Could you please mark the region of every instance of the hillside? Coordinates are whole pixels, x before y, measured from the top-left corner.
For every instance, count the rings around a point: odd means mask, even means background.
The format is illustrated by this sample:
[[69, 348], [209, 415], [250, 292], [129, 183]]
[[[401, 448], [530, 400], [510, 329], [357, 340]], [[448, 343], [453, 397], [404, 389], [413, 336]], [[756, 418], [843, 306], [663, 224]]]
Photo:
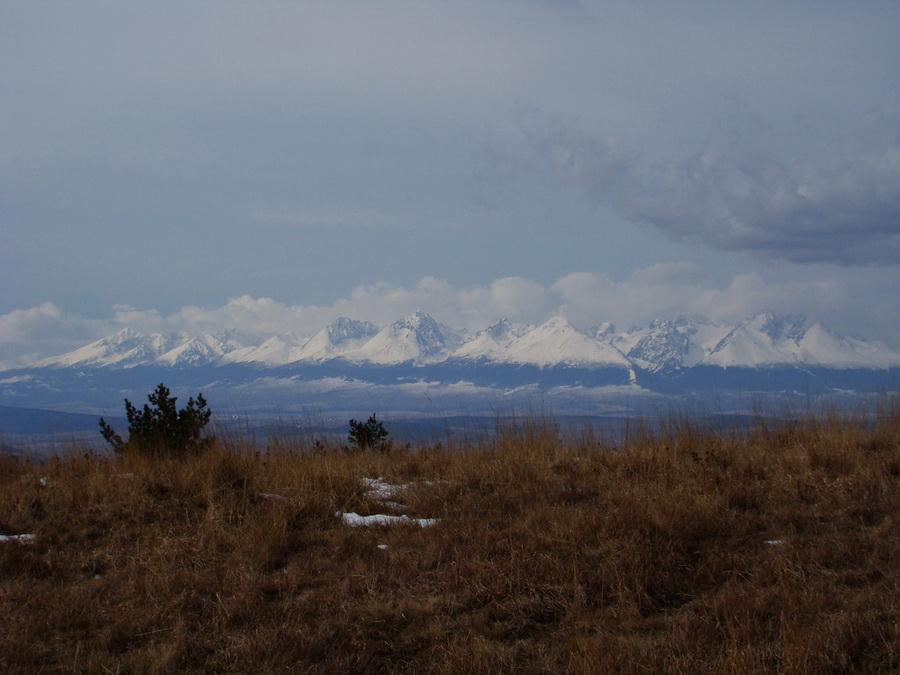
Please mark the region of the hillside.
[[199, 456], [187, 458], [125, 456], [103, 461], [78, 453], [50, 464], [0, 461], [0, 614], [0, 667], [15, 672], [202, 672], [483, 673], [506, 672], [874, 673], [900, 670], [900, 612], [895, 597], [900, 578], [900, 414], [889, 400], [876, 421], [829, 416], [776, 427], [760, 424], [742, 433], [708, 433], [688, 419], [674, 420], [652, 435], [635, 422], [621, 444], [599, 436], [559, 437], [551, 420], [521, 419], [490, 442], [420, 446], [408, 452], [350, 454], [294, 438], [262, 455], [235, 435]]

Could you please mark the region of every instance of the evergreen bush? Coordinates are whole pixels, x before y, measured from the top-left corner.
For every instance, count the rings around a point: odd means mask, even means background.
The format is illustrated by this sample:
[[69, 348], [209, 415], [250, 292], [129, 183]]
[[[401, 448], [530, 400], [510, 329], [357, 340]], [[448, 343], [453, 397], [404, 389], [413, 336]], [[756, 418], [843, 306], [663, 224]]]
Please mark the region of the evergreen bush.
[[176, 405], [177, 397], [170, 396], [170, 390], [161, 382], [154, 392], [148, 395], [149, 402], [140, 410], [125, 398], [126, 414], [129, 426], [129, 438], [125, 442], [102, 417], [100, 421], [101, 434], [117, 453], [121, 453], [130, 450], [154, 454], [168, 453], [177, 454], [197, 453], [214, 441], [211, 437], [202, 438], [202, 430], [210, 421], [212, 413], [202, 393], [190, 398], [186, 407], [179, 410]]
[[375, 449], [384, 452], [389, 451], [392, 447], [392, 442], [387, 439], [389, 433], [384, 427], [382, 423], [377, 420], [375, 414], [372, 414], [365, 423], [352, 419], [349, 420], [349, 428], [348, 441], [351, 447], [356, 450], [360, 450]]

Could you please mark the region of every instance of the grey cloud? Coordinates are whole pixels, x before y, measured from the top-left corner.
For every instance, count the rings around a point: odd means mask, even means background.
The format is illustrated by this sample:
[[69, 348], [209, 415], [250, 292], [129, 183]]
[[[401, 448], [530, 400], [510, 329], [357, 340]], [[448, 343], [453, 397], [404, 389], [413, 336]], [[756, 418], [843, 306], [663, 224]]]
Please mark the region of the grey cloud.
[[[760, 256], [805, 263], [831, 262], [849, 265], [900, 263], [900, 142], [900, 119], [881, 120], [890, 125], [884, 134], [869, 134], [865, 145], [834, 137], [804, 138], [806, 144], [822, 143], [824, 147], [811, 152], [787, 155], [767, 131], [752, 130], [739, 142], [714, 144], [663, 159], [649, 159], [621, 149], [611, 141], [559, 123], [538, 124], [532, 119], [521, 128], [527, 151], [515, 153], [518, 168], [538, 169], [557, 186], [575, 186], [597, 203], [610, 207], [634, 223], [649, 223], [676, 240], [686, 240], [725, 251], [747, 251]], [[508, 157], [497, 164], [508, 175], [511, 163]], [[493, 158], [504, 154], [494, 149]]]
[[726, 153], [704, 153], [655, 165], [647, 183], [633, 182], [631, 195], [611, 199], [632, 220], [649, 222], [673, 236], [692, 238], [722, 250], [743, 250], [797, 262], [836, 262], [844, 264], [893, 264], [900, 261], [900, 166], [896, 160], [899, 148], [889, 148], [879, 155], [840, 158], [837, 162], [789, 164], [777, 158], [740, 156]]

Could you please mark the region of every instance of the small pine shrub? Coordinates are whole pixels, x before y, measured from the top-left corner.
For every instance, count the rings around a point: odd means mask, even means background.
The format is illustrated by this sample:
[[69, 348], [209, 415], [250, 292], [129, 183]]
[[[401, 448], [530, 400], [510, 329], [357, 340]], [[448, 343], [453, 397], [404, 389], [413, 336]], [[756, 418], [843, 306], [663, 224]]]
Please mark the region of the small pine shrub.
[[179, 410], [176, 405], [177, 397], [170, 396], [170, 390], [161, 382], [154, 392], [148, 395], [149, 404], [145, 404], [142, 410], [137, 409], [129, 400], [125, 399], [126, 414], [129, 425], [129, 438], [125, 442], [102, 417], [100, 421], [101, 434], [118, 454], [131, 450], [150, 454], [169, 453], [178, 455], [199, 452], [214, 440], [210, 437], [202, 438], [202, 430], [209, 423], [212, 413], [201, 392], [196, 399], [191, 396], [186, 407]]
[[388, 440], [389, 432], [384, 428], [383, 424], [376, 419], [376, 415], [372, 414], [365, 423], [353, 419], [349, 420], [349, 430], [348, 439], [351, 449], [362, 451], [363, 450], [374, 449], [383, 452], [389, 451], [392, 447], [392, 441]]

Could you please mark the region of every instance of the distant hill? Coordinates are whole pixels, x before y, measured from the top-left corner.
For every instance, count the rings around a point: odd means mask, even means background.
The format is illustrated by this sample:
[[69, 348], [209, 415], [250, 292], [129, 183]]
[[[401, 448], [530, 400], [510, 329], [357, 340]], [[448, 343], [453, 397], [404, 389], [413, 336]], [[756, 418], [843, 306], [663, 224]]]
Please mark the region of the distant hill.
[[80, 413], [61, 412], [49, 410], [0, 406], [0, 433], [4, 436], [26, 434], [43, 434], [64, 433], [76, 431], [96, 431], [99, 435], [98, 426], [99, 416]]

